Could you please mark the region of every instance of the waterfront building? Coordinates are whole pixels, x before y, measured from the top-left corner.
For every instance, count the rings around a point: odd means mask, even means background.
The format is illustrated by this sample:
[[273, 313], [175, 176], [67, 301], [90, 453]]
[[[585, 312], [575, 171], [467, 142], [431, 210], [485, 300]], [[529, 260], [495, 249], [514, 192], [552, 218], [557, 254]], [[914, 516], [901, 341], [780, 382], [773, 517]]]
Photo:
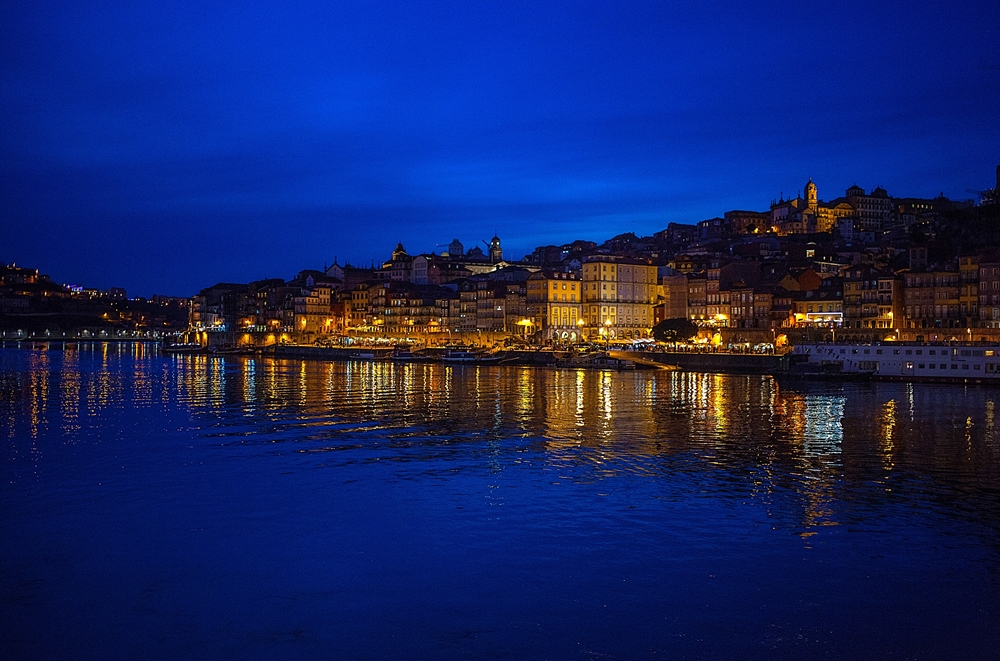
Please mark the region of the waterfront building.
[[988, 328], [1000, 328], [1000, 255], [993, 255], [983, 258], [978, 265], [979, 277], [977, 289], [979, 300], [978, 310], [980, 326]]
[[475, 295], [476, 299], [476, 330], [487, 332], [501, 332], [505, 330], [506, 319], [507, 283], [493, 280], [484, 275], [472, 278], [476, 285]]
[[293, 328], [293, 320], [286, 323], [284, 319], [285, 309], [293, 306], [293, 299], [299, 288], [280, 279], [267, 279], [250, 283], [248, 292], [251, 297], [246, 303], [252, 307], [247, 310], [247, 316], [254, 320], [249, 322], [258, 330], [262, 330], [291, 332]]
[[653, 314], [652, 309], [657, 292], [657, 267], [645, 260], [630, 259], [611, 256], [592, 256], [583, 263], [583, 317], [589, 338], [628, 339], [648, 336], [652, 326]]
[[958, 261], [959, 269], [959, 312], [963, 319], [963, 325], [967, 327], [974, 327], [979, 325], [979, 314], [978, 310], [979, 300], [978, 290], [979, 286], [979, 257], [975, 255], [960, 256]]
[[241, 301], [246, 297], [248, 285], [233, 283], [219, 283], [203, 289], [193, 297], [191, 306], [189, 310], [189, 326], [196, 330], [214, 330], [223, 331], [236, 328], [245, 306]]
[[960, 311], [960, 271], [956, 268], [924, 271], [909, 271], [904, 273], [904, 299], [905, 327], [912, 329], [943, 328], [952, 328], [963, 327], [965, 318]]
[[843, 316], [843, 291], [837, 282], [831, 282], [816, 290], [810, 290], [792, 293], [793, 300], [792, 311], [795, 326], [799, 328], [819, 327], [824, 328], [838, 328], [842, 326]]
[[901, 294], [902, 282], [891, 270], [879, 269], [865, 265], [855, 265], [845, 269], [843, 273], [843, 328], [855, 330], [878, 330], [882, 332], [871, 333], [870, 340], [882, 340], [887, 333], [899, 327], [904, 311]]
[[663, 302], [662, 319], [688, 318], [688, 277], [665, 266], [661, 271], [667, 271], [661, 279]]
[[742, 282], [735, 282], [727, 291], [727, 326], [734, 328], [769, 328], [773, 288], [757, 288]]
[[704, 326], [709, 324], [709, 319], [707, 313], [707, 275], [703, 270], [702, 272], [688, 275], [688, 292], [687, 296], [688, 302], [688, 315], [691, 321], [700, 326]]
[[582, 283], [579, 277], [571, 273], [547, 270], [543, 270], [531, 274], [526, 281], [526, 315], [528, 330], [533, 334], [540, 333], [542, 338], [552, 341], [576, 341], [580, 339], [583, 318]]
[[369, 289], [370, 304], [373, 316], [373, 326], [381, 333], [392, 335], [412, 335], [430, 332], [437, 332], [448, 327], [448, 319], [442, 313], [450, 308], [447, 301], [455, 298], [455, 292], [446, 288], [430, 285], [418, 285], [404, 281], [389, 281]]
[[720, 263], [716, 261], [714, 265], [706, 270], [706, 290], [705, 294], [706, 302], [706, 315], [708, 319], [719, 321], [718, 325], [725, 326], [729, 315], [729, 308], [728, 291], [723, 294], [720, 290], [720, 276], [722, 269], [718, 264]]
[[795, 323], [794, 306], [795, 298], [792, 292], [780, 286], [773, 287], [770, 313], [769, 314], [769, 327], [774, 330], [794, 327]]
[[296, 339], [301, 343], [311, 343], [320, 335], [330, 334], [334, 329], [331, 314], [331, 288], [327, 285], [323, 284], [304, 288], [294, 298], [294, 319], [293, 324]]
[[370, 285], [367, 283], [362, 283], [350, 291], [350, 298], [346, 303], [345, 316], [347, 320], [347, 326], [348, 330], [370, 330], [372, 326], [372, 316], [370, 310], [370, 295], [369, 297]]
[[504, 327], [507, 333], [515, 333], [522, 321], [528, 317], [527, 296], [527, 278], [523, 281], [519, 282], [507, 282], [504, 308], [505, 320]]
[[459, 295], [459, 311], [457, 327], [460, 332], [475, 332], [477, 329], [477, 282], [474, 277], [459, 281], [457, 289]]

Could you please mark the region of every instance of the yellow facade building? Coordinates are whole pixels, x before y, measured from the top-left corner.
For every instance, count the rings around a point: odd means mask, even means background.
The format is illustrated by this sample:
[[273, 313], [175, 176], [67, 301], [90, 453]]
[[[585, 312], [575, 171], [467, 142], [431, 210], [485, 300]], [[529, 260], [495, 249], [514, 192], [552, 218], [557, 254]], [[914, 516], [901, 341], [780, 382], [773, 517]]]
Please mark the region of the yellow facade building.
[[582, 323], [582, 284], [575, 274], [563, 272], [539, 271], [529, 276], [526, 282], [526, 299], [527, 325], [526, 334], [541, 334], [547, 340], [563, 342], [576, 342], [581, 339]]
[[609, 256], [589, 257], [582, 267], [583, 303], [583, 318], [586, 335], [592, 341], [603, 339], [631, 339], [648, 337], [653, 324], [653, 308], [658, 293], [657, 267], [646, 261]]

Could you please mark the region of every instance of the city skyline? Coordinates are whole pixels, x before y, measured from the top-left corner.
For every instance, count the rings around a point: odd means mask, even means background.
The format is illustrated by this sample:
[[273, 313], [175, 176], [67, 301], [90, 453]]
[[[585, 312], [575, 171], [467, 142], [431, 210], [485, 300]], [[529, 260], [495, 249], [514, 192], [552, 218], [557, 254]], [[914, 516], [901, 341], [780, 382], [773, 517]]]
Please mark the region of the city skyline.
[[648, 236], [674, 222], [695, 223], [733, 209], [765, 210], [773, 197], [794, 197], [810, 176], [828, 200], [855, 183], [868, 190], [882, 185], [893, 196], [972, 198], [968, 190], [992, 187], [1000, 148], [994, 109], [1000, 105], [1000, 55], [995, 14], [986, 2], [962, 7], [929, 2], [916, 5], [814, 7], [793, 14], [776, 5], [672, 8], [651, 4], [488, 8], [443, 3], [334, 9], [301, 3], [281, 10], [244, 11], [224, 4], [203, 11], [177, 7], [114, 9], [71, 3], [54, 12], [19, 3], [3, 7], [2, 135], [3, 249], [0, 261], [37, 265], [57, 280], [125, 288], [132, 294], [190, 295], [211, 282], [283, 277], [331, 262], [382, 262], [399, 240], [415, 255], [458, 237], [469, 247], [498, 233], [515, 259], [541, 245], [584, 239], [599, 242], [626, 231]]

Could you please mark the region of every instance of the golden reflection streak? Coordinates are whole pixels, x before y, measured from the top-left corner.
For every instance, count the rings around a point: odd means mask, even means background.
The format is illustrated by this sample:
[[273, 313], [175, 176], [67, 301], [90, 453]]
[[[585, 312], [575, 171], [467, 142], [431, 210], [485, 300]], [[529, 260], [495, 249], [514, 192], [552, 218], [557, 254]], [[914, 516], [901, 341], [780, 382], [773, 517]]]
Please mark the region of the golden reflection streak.
[[575, 370], [575, 404], [576, 402], [574, 419], [578, 435], [582, 435], [586, 427], [585, 416], [585, 374], [583, 370]]
[[[47, 424], [47, 420], [45, 416], [48, 399], [49, 387], [49, 373], [50, 359], [47, 350], [39, 350], [31, 354], [30, 364], [31, 370], [29, 374], [29, 390], [31, 403], [30, 410], [29, 426], [31, 438], [37, 440], [40, 426]], [[32, 455], [37, 454], [37, 448], [33, 445]]]
[[244, 399], [249, 405], [257, 402], [257, 387], [256, 378], [257, 364], [255, 358], [248, 358], [244, 364], [243, 385]]
[[[883, 469], [888, 473], [894, 468], [895, 434], [897, 423], [897, 406], [895, 400], [890, 400], [883, 405], [879, 420], [881, 428], [880, 439], [880, 450], [882, 458]], [[887, 474], [884, 478], [889, 478]]]
[[301, 405], [305, 405], [307, 396], [307, 360], [300, 360], [299, 381], [299, 399]]
[[606, 371], [600, 371], [600, 397], [601, 409], [603, 413], [603, 421], [602, 430], [606, 433], [601, 436], [605, 436], [610, 427], [613, 416], [614, 408], [613, 391], [612, 387], [613, 383], [611, 374]]
[[64, 355], [59, 377], [60, 385], [60, 408], [63, 420], [62, 429], [66, 436], [67, 442], [74, 442], [76, 433], [80, 430], [79, 417], [81, 383], [78, 353], [66, 351]]
[[225, 358], [211, 358], [210, 365], [209, 381], [208, 385], [210, 394], [210, 402], [212, 406], [221, 406], [225, 400], [225, 389], [226, 385], [225, 372]]

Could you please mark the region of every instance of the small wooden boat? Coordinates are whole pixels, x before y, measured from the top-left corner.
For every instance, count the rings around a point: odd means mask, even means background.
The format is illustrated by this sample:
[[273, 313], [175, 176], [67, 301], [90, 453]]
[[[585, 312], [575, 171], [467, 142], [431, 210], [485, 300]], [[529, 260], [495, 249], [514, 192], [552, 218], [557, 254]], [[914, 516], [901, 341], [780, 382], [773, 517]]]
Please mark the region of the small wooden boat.
[[492, 354], [480, 351], [458, 350], [450, 350], [441, 356], [442, 361], [449, 364], [472, 364], [483, 365], [498, 364], [504, 357], [500, 354]]

